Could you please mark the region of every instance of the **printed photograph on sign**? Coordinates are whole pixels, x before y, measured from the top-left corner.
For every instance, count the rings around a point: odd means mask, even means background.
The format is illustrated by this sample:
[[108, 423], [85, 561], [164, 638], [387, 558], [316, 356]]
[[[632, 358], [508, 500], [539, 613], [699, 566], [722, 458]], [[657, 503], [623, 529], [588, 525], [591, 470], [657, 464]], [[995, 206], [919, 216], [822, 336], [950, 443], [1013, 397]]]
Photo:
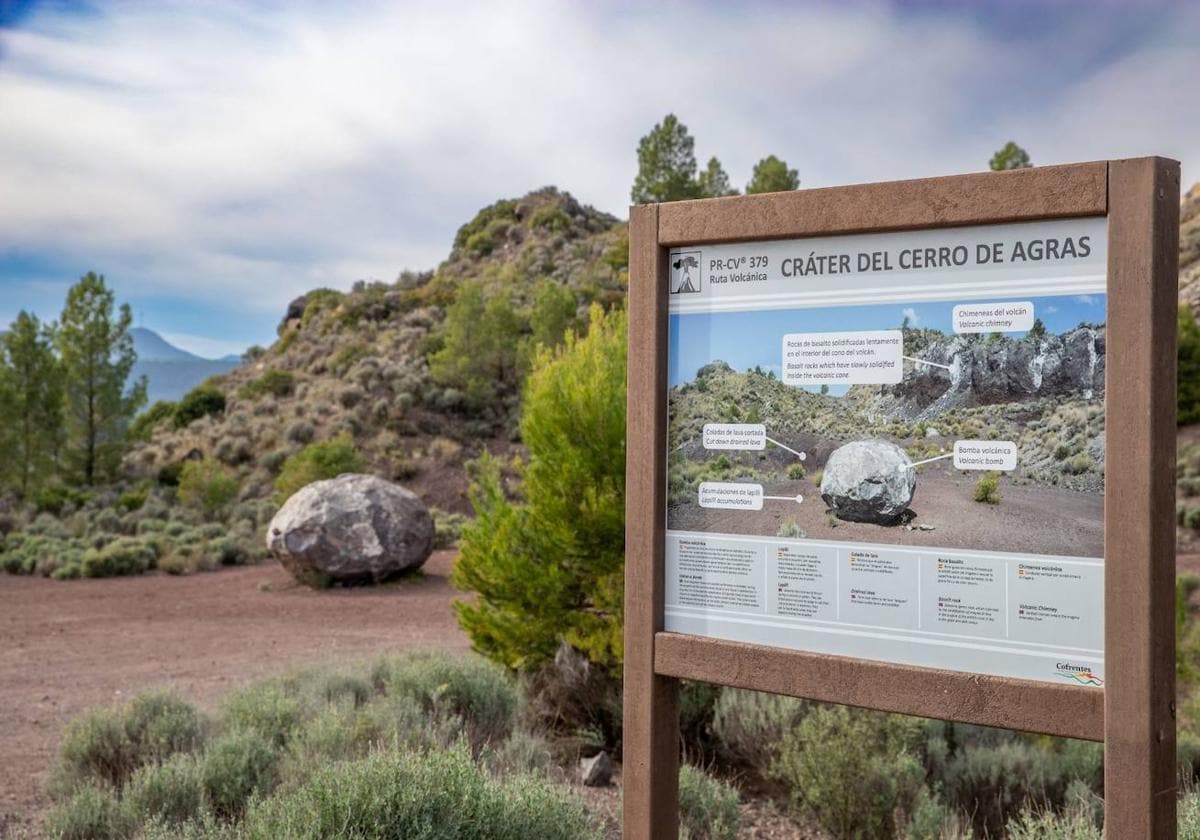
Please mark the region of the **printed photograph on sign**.
[[[669, 308], [665, 629], [670, 631], [900, 663], [1089, 687], [1103, 685], [1106, 298], [1104, 221], [1085, 219], [1018, 225], [724, 245], [672, 251]], [[696, 255], [687, 278], [704, 277], [704, 285], [682, 295], [684, 254]]]
[[[1103, 555], [1105, 299], [1101, 293], [963, 305], [955, 300], [872, 305], [671, 315], [668, 528], [910, 545], [943, 545], [990, 550], [1000, 546], [1027, 553], [1096, 557]], [[706, 482], [754, 484], [770, 503], [750, 514], [701, 505], [699, 487]]]

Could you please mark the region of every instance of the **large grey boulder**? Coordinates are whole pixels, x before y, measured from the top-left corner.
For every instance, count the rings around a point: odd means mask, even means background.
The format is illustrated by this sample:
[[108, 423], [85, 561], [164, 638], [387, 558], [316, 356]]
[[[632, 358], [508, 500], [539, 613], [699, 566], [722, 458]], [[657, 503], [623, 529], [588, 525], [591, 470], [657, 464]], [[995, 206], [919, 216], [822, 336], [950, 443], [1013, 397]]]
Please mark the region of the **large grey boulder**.
[[282, 506], [269, 525], [266, 545], [296, 579], [309, 585], [319, 586], [334, 583], [380, 582], [408, 570], [419, 568], [432, 553], [434, 529], [431, 515], [419, 497], [400, 486], [372, 475], [345, 474], [333, 479], [315, 482], [298, 491]]
[[916, 485], [915, 471], [907, 454], [896, 444], [883, 440], [873, 439], [850, 442], [833, 451], [825, 464], [820, 488], [822, 499], [837, 517], [846, 520], [892, 525], [911, 503]]

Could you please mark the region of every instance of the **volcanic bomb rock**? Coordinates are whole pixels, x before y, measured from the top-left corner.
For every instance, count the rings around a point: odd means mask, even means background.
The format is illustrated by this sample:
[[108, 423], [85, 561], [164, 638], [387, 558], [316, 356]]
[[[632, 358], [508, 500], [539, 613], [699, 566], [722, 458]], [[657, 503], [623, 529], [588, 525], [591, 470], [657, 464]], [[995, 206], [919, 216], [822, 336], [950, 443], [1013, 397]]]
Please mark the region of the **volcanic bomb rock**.
[[906, 453], [896, 444], [883, 440], [871, 439], [850, 442], [833, 451], [825, 464], [820, 488], [822, 499], [837, 517], [845, 520], [893, 525], [911, 503], [916, 487], [916, 474]]
[[270, 522], [266, 545], [296, 579], [310, 586], [332, 583], [380, 582], [422, 565], [432, 553], [434, 530], [432, 516], [418, 496], [397, 484], [370, 475], [345, 474], [336, 478], [312, 483], [290, 497]]

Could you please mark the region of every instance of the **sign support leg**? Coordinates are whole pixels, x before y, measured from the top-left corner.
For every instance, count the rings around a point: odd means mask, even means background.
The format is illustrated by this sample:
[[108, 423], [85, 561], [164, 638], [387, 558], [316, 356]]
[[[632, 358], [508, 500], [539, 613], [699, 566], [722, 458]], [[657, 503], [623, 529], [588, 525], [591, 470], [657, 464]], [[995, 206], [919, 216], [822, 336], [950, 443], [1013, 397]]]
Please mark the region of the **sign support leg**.
[[1105, 687], [1105, 833], [1107, 838], [1153, 838], [1163, 840], [1176, 837], [1176, 795], [1174, 629], [1174, 506], [1177, 278], [1173, 267], [1178, 248], [1179, 164], [1158, 157], [1109, 162], [1109, 263], [1108, 344], [1123, 351], [1107, 355], [1107, 452], [1105, 522], [1105, 648], [1107, 681]]
[[627, 473], [626, 493], [629, 504], [626, 539], [623, 752], [623, 836], [629, 840], [660, 840], [678, 835], [678, 680], [655, 674], [654, 637], [663, 628], [666, 452], [665, 366], [644, 361], [664, 358], [666, 346], [667, 252], [658, 245], [658, 205], [630, 208], [630, 278]]

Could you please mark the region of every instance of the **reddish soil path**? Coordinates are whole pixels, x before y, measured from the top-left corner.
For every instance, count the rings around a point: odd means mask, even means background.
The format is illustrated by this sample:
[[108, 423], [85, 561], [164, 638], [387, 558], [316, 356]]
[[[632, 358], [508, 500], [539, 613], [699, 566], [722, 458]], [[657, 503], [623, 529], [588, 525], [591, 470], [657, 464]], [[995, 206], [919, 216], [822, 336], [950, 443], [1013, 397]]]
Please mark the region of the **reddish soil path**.
[[455, 552], [441, 550], [426, 563], [423, 576], [381, 587], [315, 591], [296, 585], [282, 567], [274, 564], [180, 577], [153, 575], [125, 579], [57, 581], [0, 574], [0, 837], [5, 833], [6, 817], [33, 824], [49, 804], [44, 785], [65, 723], [89, 707], [112, 704], [151, 687], [170, 687], [202, 707], [211, 708], [236, 685], [297, 666], [366, 658], [382, 652], [423, 647], [463, 652], [469, 648], [449, 605], [456, 595], [447, 580]]

